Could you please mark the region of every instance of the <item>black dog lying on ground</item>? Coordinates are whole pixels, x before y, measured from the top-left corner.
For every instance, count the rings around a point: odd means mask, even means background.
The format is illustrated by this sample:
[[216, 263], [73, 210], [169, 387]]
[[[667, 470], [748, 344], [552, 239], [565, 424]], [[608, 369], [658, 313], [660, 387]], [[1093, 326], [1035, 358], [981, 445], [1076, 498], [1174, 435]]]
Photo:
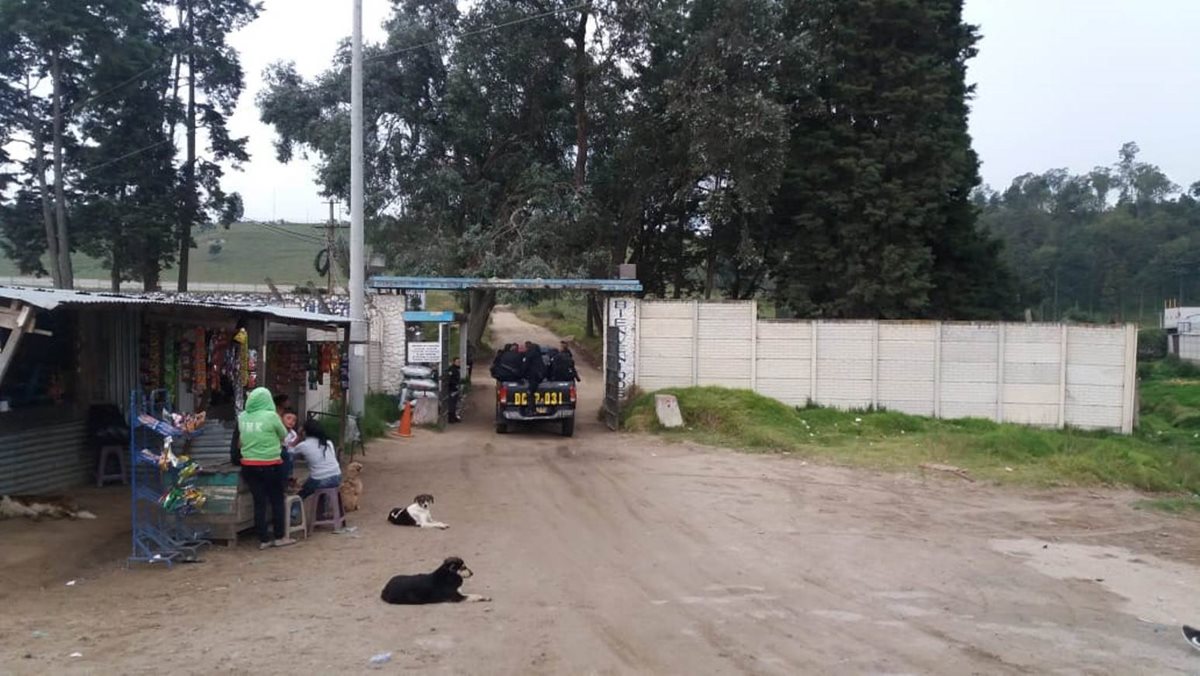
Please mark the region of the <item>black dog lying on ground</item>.
[[475, 602], [490, 601], [488, 597], [472, 594], [463, 595], [458, 591], [465, 579], [474, 574], [458, 556], [445, 559], [438, 569], [429, 574], [407, 575], [398, 575], [391, 578], [381, 593], [382, 600], [391, 604], [427, 604], [434, 603], [471, 601]]

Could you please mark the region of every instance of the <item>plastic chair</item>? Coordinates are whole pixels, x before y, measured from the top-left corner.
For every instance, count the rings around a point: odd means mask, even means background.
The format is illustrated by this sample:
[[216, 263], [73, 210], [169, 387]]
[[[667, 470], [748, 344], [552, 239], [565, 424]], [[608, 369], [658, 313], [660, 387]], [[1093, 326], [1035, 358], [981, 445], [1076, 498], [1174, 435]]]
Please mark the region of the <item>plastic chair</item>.
[[[99, 460], [96, 471], [96, 487], [101, 487], [109, 481], [120, 481], [122, 485], [127, 484], [125, 469], [125, 456], [126, 450], [123, 446], [108, 445], [100, 447]], [[109, 473], [108, 468], [110, 464], [109, 459], [115, 457], [117, 461], [117, 473]]]
[[[299, 531], [307, 538], [308, 534], [308, 521], [304, 501], [297, 495], [289, 495], [285, 497], [286, 531], [288, 537], [292, 537], [294, 532]], [[293, 516], [298, 514], [298, 521], [293, 521]]]
[[[345, 528], [345, 515], [342, 508], [339, 488], [323, 488], [314, 492], [307, 500], [309, 533], [320, 526], [332, 526], [335, 531]], [[328, 518], [322, 518], [322, 506], [329, 514]]]

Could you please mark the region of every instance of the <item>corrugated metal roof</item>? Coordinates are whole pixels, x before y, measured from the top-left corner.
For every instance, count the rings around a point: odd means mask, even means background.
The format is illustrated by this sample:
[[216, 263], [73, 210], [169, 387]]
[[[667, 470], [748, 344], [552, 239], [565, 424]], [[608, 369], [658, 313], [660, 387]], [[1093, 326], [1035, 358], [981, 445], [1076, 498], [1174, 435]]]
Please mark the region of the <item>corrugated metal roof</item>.
[[569, 290], [637, 293], [644, 289], [637, 279], [525, 279], [434, 277], [413, 277], [375, 276], [368, 280], [367, 287], [375, 289], [423, 290], [455, 290], [478, 289], [521, 290]]
[[130, 304], [166, 307], [191, 307], [244, 312], [250, 314], [268, 316], [283, 320], [308, 324], [347, 325], [350, 319], [342, 316], [314, 313], [299, 309], [272, 305], [252, 305], [209, 301], [205, 302], [175, 298], [166, 294], [146, 294], [142, 295], [90, 292], [71, 290], [0, 286], [0, 299], [14, 300], [46, 310], [53, 310], [62, 305], [125, 305]]

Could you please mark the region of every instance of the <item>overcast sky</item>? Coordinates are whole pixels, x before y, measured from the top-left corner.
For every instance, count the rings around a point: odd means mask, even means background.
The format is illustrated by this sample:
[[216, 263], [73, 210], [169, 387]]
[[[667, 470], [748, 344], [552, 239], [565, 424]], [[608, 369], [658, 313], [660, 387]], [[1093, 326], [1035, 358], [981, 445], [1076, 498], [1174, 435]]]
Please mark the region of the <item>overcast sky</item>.
[[[1186, 186], [1200, 178], [1200, 0], [966, 0], [966, 19], [980, 26], [979, 54], [970, 64], [969, 79], [978, 86], [970, 123], [984, 181], [1000, 189], [1021, 173], [1063, 167], [1078, 173], [1114, 161], [1123, 142], [1136, 141], [1142, 149], [1142, 160], [1160, 165], [1175, 182]], [[275, 60], [294, 60], [302, 73], [309, 77], [328, 67], [339, 39], [350, 34], [351, 4], [348, 0], [267, 0], [261, 17], [233, 38], [247, 74], [247, 90], [232, 121], [233, 132], [250, 137], [251, 162], [227, 177], [225, 186], [244, 195], [247, 218], [313, 221], [325, 218], [328, 207], [322, 204], [310, 165], [299, 157], [285, 166], [275, 160], [272, 129], [259, 122], [254, 97], [262, 86], [262, 70]], [[364, 33], [367, 41], [383, 39], [381, 24], [391, 4], [383, 0], [364, 0]]]

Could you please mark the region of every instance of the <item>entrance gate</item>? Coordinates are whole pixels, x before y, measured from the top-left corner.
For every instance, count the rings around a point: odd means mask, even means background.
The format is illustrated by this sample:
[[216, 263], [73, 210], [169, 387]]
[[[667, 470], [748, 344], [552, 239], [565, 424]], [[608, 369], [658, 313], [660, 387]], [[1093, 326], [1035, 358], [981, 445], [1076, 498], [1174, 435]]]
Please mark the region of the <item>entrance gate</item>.
[[[476, 289], [515, 290], [558, 290], [600, 293], [606, 297], [623, 295], [632, 296], [642, 291], [642, 286], [637, 279], [518, 279], [374, 276], [368, 280], [367, 287], [375, 293], [404, 293], [410, 291], [466, 291]], [[604, 389], [603, 412], [606, 425], [613, 430], [619, 429], [620, 422], [622, 356], [625, 352], [622, 348], [622, 331], [614, 327], [610, 321], [602, 321], [606, 356], [604, 368], [605, 385]], [[443, 345], [443, 355], [447, 350], [447, 346]]]
[[606, 353], [611, 356], [605, 360], [605, 384], [603, 408], [605, 421], [610, 430], [615, 431], [619, 429], [621, 416], [620, 407], [621, 402], [620, 389], [620, 363], [619, 358], [613, 358], [620, 354], [621, 338], [620, 332], [608, 326], [606, 321], [605, 331]]

